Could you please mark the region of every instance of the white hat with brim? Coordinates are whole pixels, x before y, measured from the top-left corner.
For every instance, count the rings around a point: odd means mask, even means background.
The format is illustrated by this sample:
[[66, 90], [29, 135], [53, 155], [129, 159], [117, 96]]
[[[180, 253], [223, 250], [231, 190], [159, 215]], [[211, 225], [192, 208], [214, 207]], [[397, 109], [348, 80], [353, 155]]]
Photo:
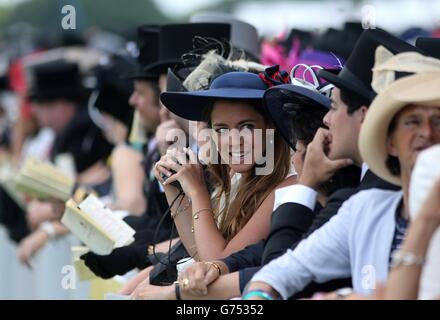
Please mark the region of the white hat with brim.
[[402, 184], [400, 176], [393, 175], [386, 166], [386, 161], [388, 157], [387, 144], [387, 139], [389, 126], [395, 115], [407, 105], [435, 106], [440, 108], [440, 71], [431, 72], [416, 74], [399, 79], [392, 83], [377, 96], [370, 106], [363, 124], [360, 131], [359, 142], [360, 153], [363, 159], [367, 164], [370, 170], [383, 179], [393, 184], [398, 185]]

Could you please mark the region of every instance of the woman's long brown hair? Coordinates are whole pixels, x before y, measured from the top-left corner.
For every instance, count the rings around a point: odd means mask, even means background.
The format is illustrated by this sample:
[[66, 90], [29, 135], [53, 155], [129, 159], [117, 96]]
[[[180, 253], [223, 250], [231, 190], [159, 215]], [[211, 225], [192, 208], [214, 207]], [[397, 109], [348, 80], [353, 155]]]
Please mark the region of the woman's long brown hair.
[[[250, 175], [243, 176], [240, 180], [234, 197], [231, 197], [231, 186], [230, 167], [226, 164], [222, 164], [220, 160], [217, 164], [209, 164], [208, 167], [212, 185], [216, 190], [212, 199], [214, 213], [219, 229], [226, 241], [230, 241], [245, 225], [267, 197], [288, 175], [290, 168], [290, 149], [280, 134], [274, 134], [274, 168], [270, 174], [264, 175], [255, 175], [255, 168]], [[266, 128], [273, 128], [268, 116], [265, 112], [261, 103], [256, 103], [252, 101], [248, 103], [259, 113], [266, 119]], [[211, 127], [211, 116], [213, 105], [206, 111], [206, 117], [209, 127]], [[222, 195], [225, 200], [225, 205], [220, 208]]]

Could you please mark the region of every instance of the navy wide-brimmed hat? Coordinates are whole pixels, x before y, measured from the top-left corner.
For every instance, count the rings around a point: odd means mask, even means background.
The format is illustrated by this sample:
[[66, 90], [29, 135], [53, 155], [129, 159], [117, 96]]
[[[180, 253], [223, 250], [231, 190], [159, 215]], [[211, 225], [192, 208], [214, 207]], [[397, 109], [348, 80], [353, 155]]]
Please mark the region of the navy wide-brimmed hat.
[[338, 75], [324, 70], [319, 70], [318, 75], [333, 84], [340, 89], [355, 93], [367, 101], [371, 102], [377, 94], [371, 87], [372, 75], [372, 69], [374, 65], [376, 48], [380, 45], [382, 45], [395, 54], [402, 52], [414, 51], [424, 54], [421, 50], [380, 29], [368, 29], [363, 32], [356, 44], [344, 67]]
[[253, 100], [262, 102], [265, 90], [267, 89], [267, 85], [263, 81], [257, 74], [246, 72], [229, 72], [218, 77], [212, 83], [209, 90], [186, 92], [163, 92], [160, 97], [162, 103], [173, 113], [188, 120], [201, 121], [205, 120], [204, 115], [205, 110], [214, 102], [219, 99], [232, 100]]
[[[292, 149], [295, 149], [295, 137], [293, 136], [292, 119], [299, 112], [307, 108], [321, 108], [324, 112], [329, 109], [331, 105], [331, 99], [323, 94], [314, 89], [303, 86], [291, 84], [283, 84], [270, 88], [264, 95], [264, 106], [272, 121], [279, 132]], [[295, 110], [291, 110], [293, 105]]]

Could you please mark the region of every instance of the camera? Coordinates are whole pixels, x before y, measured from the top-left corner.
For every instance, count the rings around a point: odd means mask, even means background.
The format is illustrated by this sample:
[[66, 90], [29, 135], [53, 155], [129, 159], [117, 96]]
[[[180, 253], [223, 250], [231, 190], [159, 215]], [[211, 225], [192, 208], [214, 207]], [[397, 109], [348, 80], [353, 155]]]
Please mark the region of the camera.
[[[169, 185], [171, 185], [180, 190], [183, 190], [179, 182], [178, 181], [174, 181]], [[162, 173], [161, 172], [161, 177], [164, 183], [169, 177]], [[177, 172], [171, 169], [169, 170], [173, 175]]]

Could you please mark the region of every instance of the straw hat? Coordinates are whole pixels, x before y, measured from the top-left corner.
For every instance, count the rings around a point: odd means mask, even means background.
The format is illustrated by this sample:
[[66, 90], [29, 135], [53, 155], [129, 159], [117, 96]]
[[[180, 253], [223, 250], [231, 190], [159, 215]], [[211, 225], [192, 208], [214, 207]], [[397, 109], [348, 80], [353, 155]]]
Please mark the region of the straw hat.
[[[393, 184], [401, 185], [401, 178], [391, 174], [386, 165], [386, 161], [388, 157], [387, 142], [388, 128], [395, 115], [407, 105], [412, 104], [440, 107], [440, 60], [424, 56], [415, 52], [410, 52], [393, 55], [383, 47], [378, 47], [376, 54], [376, 62], [373, 72], [373, 81], [372, 85], [379, 94], [372, 103], [360, 131], [359, 142], [359, 147], [362, 158], [376, 175]], [[411, 75], [395, 80], [396, 73], [413, 73]]]

